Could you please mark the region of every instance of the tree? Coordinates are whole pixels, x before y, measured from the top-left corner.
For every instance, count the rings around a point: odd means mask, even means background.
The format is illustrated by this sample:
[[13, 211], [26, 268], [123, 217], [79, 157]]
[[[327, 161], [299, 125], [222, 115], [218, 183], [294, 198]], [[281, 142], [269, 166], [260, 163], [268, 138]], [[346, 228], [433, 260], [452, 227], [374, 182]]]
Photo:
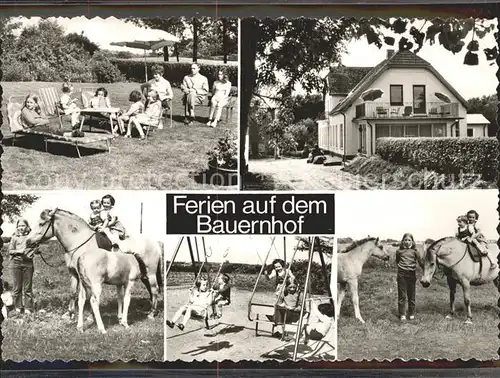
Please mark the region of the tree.
[[488, 135], [495, 135], [498, 128], [497, 117], [497, 113], [498, 99], [496, 94], [492, 95], [474, 98], [468, 99], [468, 107], [467, 112], [470, 114], [482, 114], [490, 123], [488, 129]]
[[12, 223], [16, 217], [20, 217], [23, 212], [29, 207], [35, 203], [40, 197], [33, 195], [28, 194], [20, 195], [12, 194], [8, 194], [3, 196], [1, 204], [2, 217], [6, 217]]
[[66, 36], [66, 41], [71, 44], [79, 45], [80, 46], [92, 56], [96, 51], [100, 51], [98, 45], [90, 41], [87, 37], [83, 35], [83, 31], [82, 30], [82, 34], [71, 33], [67, 35]]
[[[366, 38], [369, 43], [381, 48], [385, 45], [392, 46], [396, 44], [396, 38], [387, 35], [389, 30], [401, 36], [397, 42], [399, 50], [412, 50], [417, 53], [425, 43], [433, 44], [438, 43], [453, 54], [461, 53], [465, 47], [464, 65], [477, 65], [479, 61], [479, 52], [482, 48], [485, 59], [493, 63], [499, 54], [496, 46], [480, 46], [480, 41], [489, 33], [494, 32], [494, 25], [487, 25], [483, 20], [469, 19], [444, 19], [437, 18], [427, 21], [418, 29], [412, 25], [414, 19], [404, 18], [385, 20], [375, 18], [365, 19], [268, 19], [260, 21], [254, 18], [246, 18], [241, 21], [241, 33], [242, 39], [241, 60], [246, 63], [242, 66], [241, 135], [245, 136], [248, 132], [248, 119], [251, 97], [260, 87], [281, 85], [278, 97], [290, 92], [298, 82], [306, 91], [321, 90], [321, 80], [317, 72], [338, 60], [339, 54], [344, 50], [346, 41], [350, 38]], [[247, 163], [243, 152], [240, 163], [242, 174], [247, 170]], [[279, 70], [285, 77], [285, 83], [279, 83], [275, 75]], [[240, 151], [246, 151], [246, 137], [241, 137]], [[472, 30], [472, 39], [466, 44], [466, 38]], [[259, 68], [254, 67], [259, 60]], [[403, 36], [408, 31], [409, 37]]]
[[[315, 245], [314, 250], [328, 256], [332, 256], [333, 252], [333, 237], [315, 237]], [[311, 238], [305, 237], [296, 237], [299, 241], [298, 246], [299, 250], [310, 250], [310, 244]]]

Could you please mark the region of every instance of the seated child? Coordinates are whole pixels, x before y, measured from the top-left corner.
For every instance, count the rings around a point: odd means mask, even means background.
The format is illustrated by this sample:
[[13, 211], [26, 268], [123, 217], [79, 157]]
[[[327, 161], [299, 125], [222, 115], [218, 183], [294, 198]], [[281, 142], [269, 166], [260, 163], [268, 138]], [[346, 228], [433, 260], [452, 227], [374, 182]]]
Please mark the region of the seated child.
[[139, 113], [134, 116], [130, 117], [130, 121], [128, 127], [126, 137], [131, 138], [131, 128], [133, 124], [138, 131], [140, 136], [141, 141], [145, 139], [144, 133], [141, 124], [150, 125], [156, 125], [160, 120], [162, 109], [162, 104], [156, 91], [152, 90], [148, 93], [148, 104], [146, 108], [144, 113]]
[[307, 346], [309, 339], [316, 340], [322, 340], [330, 329], [334, 321], [333, 317], [330, 317], [322, 313], [319, 308], [318, 304], [316, 300], [312, 299], [311, 302], [311, 310], [308, 321], [304, 326], [304, 330], [305, 334], [304, 343]]
[[[90, 104], [89, 104], [91, 108], [101, 109], [110, 108], [111, 104], [108, 95], [108, 91], [103, 87], [101, 87], [96, 90], [94, 97], [90, 100]], [[106, 112], [98, 113], [93, 115], [103, 118], [111, 122], [115, 121], [114, 115]], [[113, 132], [118, 132], [118, 127], [120, 128], [120, 131], [123, 131], [121, 127], [119, 122], [117, 122], [119, 126], [113, 125]]]
[[214, 293], [214, 298], [212, 306], [213, 312], [212, 317], [221, 319], [222, 315], [222, 307], [230, 304], [231, 302], [230, 298], [231, 290], [230, 279], [227, 274], [222, 274], [218, 276], [217, 281], [214, 285], [213, 289]]
[[92, 200], [90, 203], [91, 213], [89, 217], [89, 224], [92, 230], [95, 231], [104, 223], [104, 221], [101, 217], [101, 213], [102, 209], [100, 200], [96, 199], [97, 200]]
[[120, 244], [121, 240], [125, 239], [126, 235], [125, 229], [123, 225], [118, 219], [114, 211], [115, 199], [110, 195], [105, 195], [101, 200], [101, 204], [102, 208], [100, 214], [100, 216], [103, 221], [103, 223], [98, 227], [98, 231], [105, 233], [113, 244], [113, 248], [112, 251], [114, 252], [120, 249]]
[[73, 91], [73, 87], [68, 83], [64, 83], [62, 86], [62, 94], [60, 98], [60, 106], [65, 115], [71, 115], [71, 124], [73, 128], [78, 128], [79, 121], [81, 109], [75, 104], [76, 100], [71, 98], [71, 95]]
[[118, 119], [120, 130], [125, 130], [124, 122], [129, 122], [130, 118], [138, 114], [143, 112], [144, 108], [144, 104], [142, 102], [142, 94], [137, 90], [135, 90], [130, 93], [129, 97], [129, 101], [132, 103], [128, 110], [119, 116]]
[[487, 257], [490, 262], [490, 269], [494, 269], [497, 268], [497, 264], [493, 261], [489, 255], [488, 250], [486, 245], [487, 243], [484, 236], [481, 231], [476, 225], [479, 215], [475, 210], [471, 210], [467, 212], [468, 228], [468, 232], [470, 235], [465, 240], [476, 246], [482, 255]]
[[169, 327], [173, 328], [178, 319], [183, 315], [184, 315], [182, 323], [176, 326], [182, 331], [193, 314], [203, 318], [207, 318], [208, 307], [213, 303], [213, 293], [208, 287], [208, 281], [205, 279], [200, 279], [196, 284], [196, 288], [192, 288], [189, 290], [190, 294], [188, 304], [182, 306], [174, 315], [171, 321], [167, 320], [166, 322]]
[[8, 315], [8, 308], [10, 308], [14, 306], [14, 301], [12, 289], [10, 285], [7, 281], [3, 280], [3, 291], [1, 295], [2, 307], [2, 311], [1, 309], [3, 320], [7, 319]]
[[28, 94], [21, 109], [21, 118], [23, 126], [30, 128], [49, 124], [48, 118], [44, 115], [43, 115], [39, 104], [39, 100], [37, 96], [32, 94]]

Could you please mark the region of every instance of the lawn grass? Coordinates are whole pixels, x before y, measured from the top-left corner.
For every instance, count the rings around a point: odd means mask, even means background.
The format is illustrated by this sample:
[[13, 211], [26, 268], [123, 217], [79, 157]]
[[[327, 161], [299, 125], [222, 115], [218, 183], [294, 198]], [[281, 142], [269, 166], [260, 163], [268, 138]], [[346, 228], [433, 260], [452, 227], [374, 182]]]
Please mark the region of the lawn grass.
[[[171, 190], [179, 189], [198, 190], [230, 189], [231, 186], [215, 185], [215, 181], [211, 181], [207, 163], [207, 152], [215, 147], [218, 139], [229, 129], [237, 135], [237, 111], [234, 111], [227, 122], [222, 122], [214, 129], [205, 125], [209, 110], [208, 106], [198, 107], [197, 115], [202, 121], [186, 127], [182, 122], [184, 117], [181, 91], [174, 87], [173, 116], [173, 128], [169, 127], [169, 120], [164, 120], [165, 128], [152, 133], [146, 141], [117, 137], [113, 140], [110, 155], [101, 147], [80, 147], [83, 156], [80, 160], [73, 145], [49, 143], [49, 153], [45, 152], [42, 139], [36, 138], [22, 138], [12, 145], [12, 134], [9, 129], [6, 109], [9, 96], [25, 95], [30, 92], [37, 92], [40, 87], [55, 87], [58, 91], [62, 83], [22, 82], [4, 82], [2, 110], [3, 120], [2, 130], [4, 152], [2, 156], [3, 176], [2, 182], [4, 190], [69, 189], [103, 189], [146, 190], [150, 189]], [[139, 88], [139, 83], [114, 83], [103, 85], [109, 92], [112, 105], [126, 110], [129, 106], [128, 96], [131, 91]], [[79, 98], [79, 89], [83, 87], [95, 87], [101, 84], [76, 83], [74, 96]], [[224, 109], [222, 121], [226, 120]]]
[[[63, 260], [62, 248], [57, 241], [51, 241], [41, 246], [41, 252], [49, 264], [58, 267], [49, 267], [39, 257], [35, 258], [35, 271], [33, 279], [33, 288], [38, 312], [33, 317], [8, 318], [2, 325], [2, 359], [18, 361], [29, 360], [82, 360], [87, 361], [104, 360], [113, 361], [119, 359], [127, 361], [133, 359], [141, 361], [163, 360], [164, 345], [163, 316], [163, 293], [157, 307], [161, 310], [156, 318], [151, 320], [146, 317], [150, 307], [149, 296], [143, 284], [137, 281], [133, 288], [128, 317], [130, 328], [127, 330], [118, 324], [116, 290], [113, 286], [103, 285], [100, 310], [107, 334], [102, 336], [90, 316], [91, 312], [89, 304], [85, 313], [86, 320], [83, 333], [77, 332], [76, 321], [61, 318], [67, 310], [69, 299], [70, 277]], [[12, 284], [12, 273], [10, 267], [10, 261], [6, 256], [6, 248], [2, 249], [3, 261], [3, 279]]]
[[391, 360], [398, 358], [405, 360], [414, 359], [446, 359], [450, 360], [463, 359], [493, 360], [498, 358], [498, 309], [496, 305], [498, 293], [493, 284], [471, 288], [471, 294], [473, 325], [464, 324], [466, 316], [461, 288], [457, 288], [455, 320], [445, 320], [449, 307], [449, 290], [445, 279], [437, 272], [430, 287], [425, 289], [418, 283], [422, 273], [417, 271], [416, 304], [416, 320], [400, 323], [397, 311], [397, 295], [396, 272], [394, 257], [395, 248], [390, 247], [391, 259], [387, 265], [373, 257], [366, 263], [359, 281], [359, 294], [360, 312], [366, 323], [362, 324], [355, 319], [350, 295], [346, 295], [342, 305], [340, 317], [338, 321], [338, 340], [339, 360], [351, 359], [357, 362], [364, 359]]

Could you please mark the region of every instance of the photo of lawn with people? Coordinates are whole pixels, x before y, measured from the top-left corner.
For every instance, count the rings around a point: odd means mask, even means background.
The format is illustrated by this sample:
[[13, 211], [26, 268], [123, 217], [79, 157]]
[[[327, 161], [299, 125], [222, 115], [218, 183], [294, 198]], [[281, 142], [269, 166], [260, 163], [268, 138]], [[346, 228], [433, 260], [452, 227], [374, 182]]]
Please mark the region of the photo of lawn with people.
[[[2, 356], [3, 360], [24, 361], [81, 360], [85, 361], [114, 360], [162, 361], [164, 355], [163, 296], [163, 240], [165, 220], [158, 216], [157, 207], [166, 206], [164, 195], [139, 192], [66, 191], [42, 192], [5, 193], [2, 202], [3, 229], [2, 304]], [[102, 214], [111, 214], [109, 219]]]
[[241, 140], [242, 190], [330, 190], [481, 189], [496, 188], [498, 142], [495, 137], [498, 127], [496, 119], [497, 98], [496, 91], [497, 51], [494, 31], [498, 28], [496, 19], [451, 18], [329, 19], [247, 19], [241, 22], [242, 38], [253, 38], [258, 34], [258, 43], [241, 46], [242, 86], [252, 88], [241, 97]]
[[21, 18], [0, 18], [0, 36], [3, 41], [3, 108], [3, 188], [7, 190], [58, 189], [98, 189], [104, 187], [115, 189], [228, 189], [236, 184], [237, 161], [238, 77], [238, 24], [236, 19], [186, 18], [150, 19], [84, 18]]
[[165, 249], [166, 257], [166, 294], [165, 309], [166, 331], [166, 357], [167, 361], [280, 360], [309, 360], [313, 361], [332, 360], [336, 358], [336, 329], [334, 313], [335, 292], [334, 287], [336, 269], [332, 259], [334, 247], [333, 237], [302, 238], [290, 236], [225, 236], [167, 237]]
[[[494, 190], [471, 191], [440, 191], [424, 192], [392, 191], [339, 193], [337, 202], [338, 236], [337, 272], [338, 290], [338, 359], [367, 360], [419, 359], [430, 360], [496, 360], [498, 347], [498, 252], [496, 228], [499, 216], [491, 204], [497, 202], [498, 191]], [[363, 218], [353, 215], [363, 213]]]

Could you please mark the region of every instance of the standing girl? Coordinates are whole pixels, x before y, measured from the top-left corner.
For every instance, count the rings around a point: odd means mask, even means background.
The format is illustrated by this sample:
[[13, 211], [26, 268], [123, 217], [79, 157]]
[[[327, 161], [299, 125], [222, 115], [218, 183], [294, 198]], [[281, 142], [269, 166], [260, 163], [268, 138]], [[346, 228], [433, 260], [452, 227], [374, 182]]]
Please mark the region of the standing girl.
[[11, 239], [9, 247], [9, 254], [11, 261], [11, 266], [13, 273], [13, 290], [15, 312], [19, 315], [24, 307], [24, 314], [30, 315], [34, 310], [33, 301], [32, 282], [34, 270], [33, 260], [34, 254], [38, 252], [36, 247], [27, 247], [26, 241], [31, 230], [28, 223], [24, 218], [17, 221], [16, 230]]
[[401, 322], [406, 320], [406, 300], [408, 300], [408, 318], [412, 321], [415, 317], [415, 306], [416, 284], [416, 268], [419, 257], [414, 239], [412, 233], [404, 233], [400, 246], [396, 253], [396, 263], [398, 267], [397, 274], [398, 296], [398, 310]]

